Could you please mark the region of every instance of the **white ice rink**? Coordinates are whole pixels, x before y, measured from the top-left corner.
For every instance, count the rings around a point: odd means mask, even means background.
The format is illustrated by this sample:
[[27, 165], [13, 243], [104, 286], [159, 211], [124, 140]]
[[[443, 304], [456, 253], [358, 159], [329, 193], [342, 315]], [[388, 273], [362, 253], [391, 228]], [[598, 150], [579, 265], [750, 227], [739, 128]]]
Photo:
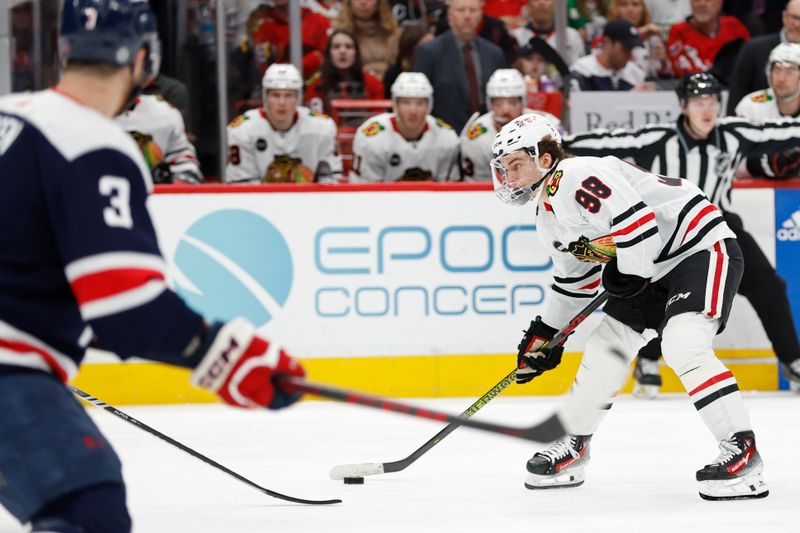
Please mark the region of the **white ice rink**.
[[[531, 492], [523, 487], [525, 463], [538, 445], [463, 428], [459, 429], [403, 472], [367, 477], [365, 485], [353, 486], [328, 479], [329, 468], [337, 464], [392, 461], [405, 457], [434, 435], [442, 425], [351, 405], [308, 401], [283, 412], [246, 412], [215, 405], [123, 407], [131, 415], [272, 490], [303, 498], [342, 498], [342, 505], [307, 506], [283, 502], [266, 496], [103, 411], [92, 409], [92, 414], [122, 457], [135, 531], [141, 533], [315, 533], [578, 532], [681, 532], [718, 531], [755, 533], [800, 531], [800, 397], [783, 393], [746, 395], [771, 492], [767, 499], [741, 502], [705, 502], [698, 497], [693, 472], [717, 455], [716, 444], [683, 394], [646, 402], [622, 396], [593, 440], [586, 483], [581, 488]], [[558, 398], [497, 398], [476, 416], [520, 424], [531, 424], [550, 410]], [[469, 405], [470, 398], [415, 402], [458, 413]], [[0, 533], [23, 531], [8, 514], [0, 509]]]

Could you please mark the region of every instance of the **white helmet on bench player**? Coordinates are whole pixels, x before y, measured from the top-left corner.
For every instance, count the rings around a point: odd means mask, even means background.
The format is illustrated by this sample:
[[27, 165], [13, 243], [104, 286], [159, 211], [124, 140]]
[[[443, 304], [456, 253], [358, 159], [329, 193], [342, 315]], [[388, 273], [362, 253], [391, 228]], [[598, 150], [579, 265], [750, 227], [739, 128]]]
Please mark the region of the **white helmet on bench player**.
[[276, 63], [269, 66], [263, 76], [262, 81], [262, 96], [263, 104], [266, 110], [266, 93], [270, 90], [293, 90], [297, 92], [298, 98], [298, 105], [302, 100], [303, 80], [301, 75], [297, 68], [291, 64], [280, 64]]
[[[800, 44], [787, 42], [777, 45], [770, 53], [766, 68], [766, 76], [771, 89], [772, 85], [771, 75], [774, 63], [787, 63], [800, 67]], [[796, 97], [800, 91], [800, 87], [796, 93], [784, 98], [791, 99]]]
[[423, 73], [413, 72], [401, 72], [391, 87], [391, 93], [393, 104], [397, 106], [397, 99], [402, 97], [417, 98], [425, 98], [429, 100], [428, 113], [432, 109], [433, 101], [433, 88], [428, 79]]
[[[491, 162], [492, 177], [495, 193], [502, 201], [514, 205], [521, 205], [527, 203], [531, 198], [538, 185], [543, 181], [549, 171], [555, 167], [557, 161], [553, 161], [552, 165], [548, 168], [541, 168], [539, 161], [539, 143], [544, 139], [549, 138], [558, 143], [562, 142], [561, 135], [548, 119], [540, 115], [534, 114], [525, 114], [512, 120], [507, 124], [496, 134], [493, 145], [493, 154]], [[535, 183], [521, 187], [508, 183], [507, 169], [504, 164], [509, 155], [522, 151], [532, 159], [533, 164], [540, 174], [540, 179]]]
[[518, 97], [523, 99], [526, 97], [527, 89], [525, 81], [521, 73], [515, 69], [497, 69], [491, 76], [488, 81], [486, 88], [486, 94], [488, 99], [503, 97]]

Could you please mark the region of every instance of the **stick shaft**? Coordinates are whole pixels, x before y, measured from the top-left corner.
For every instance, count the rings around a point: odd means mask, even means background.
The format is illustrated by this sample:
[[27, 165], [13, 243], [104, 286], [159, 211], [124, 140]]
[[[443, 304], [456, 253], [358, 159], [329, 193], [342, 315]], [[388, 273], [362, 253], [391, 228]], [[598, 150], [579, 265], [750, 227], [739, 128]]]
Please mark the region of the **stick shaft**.
[[342, 503], [339, 499], [325, 500], [310, 500], [284, 495], [261, 486], [230, 469], [159, 431], [133, 417], [77, 388], [68, 384], [66, 388], [83, 400], [102, 409], [166, 442], [192, 456], [265, 494], [275, 498], [296, 503], [309, 504], [327, 504]]

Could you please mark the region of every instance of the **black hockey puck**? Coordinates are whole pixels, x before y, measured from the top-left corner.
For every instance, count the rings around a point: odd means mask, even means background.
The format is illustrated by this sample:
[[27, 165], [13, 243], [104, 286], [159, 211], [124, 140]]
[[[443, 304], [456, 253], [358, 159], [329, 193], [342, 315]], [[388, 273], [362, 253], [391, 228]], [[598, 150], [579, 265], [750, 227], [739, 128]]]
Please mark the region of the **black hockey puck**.
[[364, 484], [364, 478], [362, 477], [346, 477], [342, 480], [344, 480], [344, 484]]

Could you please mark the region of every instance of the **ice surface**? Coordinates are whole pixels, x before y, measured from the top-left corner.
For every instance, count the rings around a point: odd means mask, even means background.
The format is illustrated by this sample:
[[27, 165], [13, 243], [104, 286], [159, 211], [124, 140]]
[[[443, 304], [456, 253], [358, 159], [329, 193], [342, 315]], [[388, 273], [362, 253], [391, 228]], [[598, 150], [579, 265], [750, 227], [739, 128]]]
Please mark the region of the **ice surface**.
[[[647, 401], [621, 397], [594, 438], [585, 486], [575, 489], [532, 491], [524, 489], [525, 463], [538, 445], [460, 428], [403, 472], [367, 477], [364, 485], [348, 485], [327, 478], [331, 466], [348, 463], [392, 461], [406, 457], [442, 428], [440, 424], [348, 405], [324, 402], [304, 402], [284, 412], [246, 412], [215, 405], [123, 407], [124, 411], [270, 489], [303, 498], [342, 498], [344, 503], [332, 506], [305, 506], [272, 499], [105, 412], [92, 408], [92, 415], [122, 456], [136, 533], [346, 532], [350, 533], [543, 532], [739, 531], [753, 533], [797, 531], [800, 525], [800, 397], [779, 392], [746, 395], [771, 491], [767, 499], [739, 502], [705, 502], [698, 497], [693, 472], [717, 456], [716, 444], [683, 394]], [[497, 398], [475, 416], [523, 425], [539, 420], [560, 400], [556, 398]], [[415, 401], [458, 414], [470, 404], [470, 398]], [[0, 509], [0, 533], [23, 531], [9, 515]]]

